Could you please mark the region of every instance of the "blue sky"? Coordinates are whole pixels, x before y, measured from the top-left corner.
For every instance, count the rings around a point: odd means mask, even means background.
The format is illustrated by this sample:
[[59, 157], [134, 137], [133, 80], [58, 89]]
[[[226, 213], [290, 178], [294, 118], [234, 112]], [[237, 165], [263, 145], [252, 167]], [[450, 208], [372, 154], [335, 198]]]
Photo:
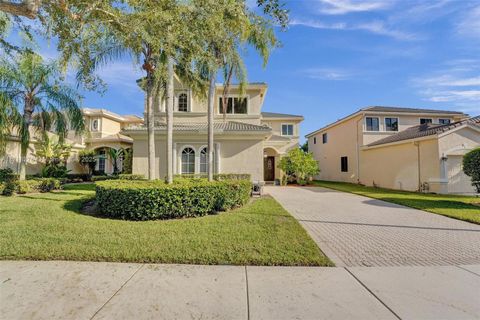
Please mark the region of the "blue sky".
[[[401, 106], [464, 111], [472, 115], [480, 115], [480, 1], [447, 0], [427, 1], [401, 0], [367, 0], [363, 1], [345, 0], [296, 0], [286, 2], [291, 22], [287, 32], [277, 32], [283, 46], [275, 49], [265, 69], [255, 53], [250, 51], [245, 54], [249, 82], [267, 82], [269, 87], [263, 110], [267, 111], [300, 114], [306, 117], [301, 129], [301, 136], [365, 106], [376, 105]], [[84, 106], [96, 108], [105, 108], [121, 114], [143, 114], [143, 95], [137, 88], [134, 81], [140, 74], [139, 67], [126, 60], [113, 63], [98, 72], [108, 84], [108, 91], [103, 95], [92, 92], [85, 92]], [[42, 46], [42, 53], [48, 57], [55, 57], [55, 48]]]

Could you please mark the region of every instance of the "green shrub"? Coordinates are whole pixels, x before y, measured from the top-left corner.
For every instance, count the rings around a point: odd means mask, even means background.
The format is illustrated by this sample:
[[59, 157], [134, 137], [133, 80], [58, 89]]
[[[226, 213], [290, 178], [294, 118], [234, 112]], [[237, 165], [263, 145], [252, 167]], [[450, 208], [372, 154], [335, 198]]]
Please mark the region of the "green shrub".
[[16, 191], [18, 183], [18, 180], [9, 180], [2, 183], [3, 187], [2, 188], [2, 195], [7, 196], [11, 196]]
[[478, 193], [480, 193], [480, 148], [477, 148], [465, 154], [463, 158], [463, 170], [465, 174], [471, 177], [472, 185], [476, 188]]
[[133, 220], [140, 220], [163, 219], [202, 216], [220, 211], [227, 210], [244, 205], [249, 199], [252, 187], [250, 181], [242, 180], [229, 180], [209, 182], [204, 179], [178, 179], [172, 184], [168, 185], [159, 180], [149, 181], [128, 181], [124, 180], [112, 181], [102, 181], [96, 183], [96, 197], [97, 205], [101, 213], [111, 217]]
[[118, 179], [125, 180], [144, 180], [146, 179], [144, 175], [140, 174], [119, 174], [118, 177]]
[[0, 169], [0, 182], [6, 182], [10, 181], [17, 180], [19, 179], [19, 175], [14, 173], [12, 169], [8, 168], [4, 168], [6, 169]]
[[34, 179], [21, 181], [16, 181], [15, 192], [19, 194], [23, 194], [35, 192], [49, 192], [55, 190], [61, 189], [61, 184], [59, 179], [53, 178], [38, 178]]
[[313, 157], [312, 153], [307, 153], [299, 148], [294, 148], [288, 152], [286, 156], [282, 157], [278, 166], [287, 176], [287, 181], [292, 182], [296, 181], [298, 184], [303, 185], [307, 184], [312, 177], [320, 172], [317, 161]]
[[[230, 173], [226, 174], [214, 174], [213, 176], [214, 180], [218, 181], [229, 180], [251, 180], [251, 175], [249, 174], [239, 174]], [[207, 178], [207, 174], [179, 174], [174, 176], [175, 179], [179, 178], [186, 179], [203, 179]]]
[[119, 179], [118, 175], [96, 175], [91, 177], [91, 181], [95, 182], [98, 181], [111, 180], [115, 180]]

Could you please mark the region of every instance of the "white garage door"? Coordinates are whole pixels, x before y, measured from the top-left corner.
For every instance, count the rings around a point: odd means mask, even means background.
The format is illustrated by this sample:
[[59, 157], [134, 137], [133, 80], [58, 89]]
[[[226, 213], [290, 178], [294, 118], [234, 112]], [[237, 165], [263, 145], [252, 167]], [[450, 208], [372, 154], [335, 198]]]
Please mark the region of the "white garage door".
[[464, 174], [462, 167], [462, 161], [463, 157], [459, 155], [457, 156], [448, 156], [447, 164], [449, 181], [448, 186], [448, 192], [451, 193], [466, 194], [475, 192], [474, 188], [471, 184], [471, 178]]

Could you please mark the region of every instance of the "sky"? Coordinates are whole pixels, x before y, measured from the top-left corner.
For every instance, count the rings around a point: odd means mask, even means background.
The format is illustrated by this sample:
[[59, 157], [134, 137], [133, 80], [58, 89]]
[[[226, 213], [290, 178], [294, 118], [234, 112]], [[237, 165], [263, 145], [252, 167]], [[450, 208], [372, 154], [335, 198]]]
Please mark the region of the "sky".
[[[253, 50], [244, 52], [249, 82], [267, 82], [268, 88], [263, 111], [297, 114], [303, 115], [305, 119], [301, 126], [301, 136], [367, 106], [380, 105], [463, 111], [473, 116], [480, 115], [480, 1], [452, 0], [367, 0], [363, 1], [347, 0], [286, 0], [286, 8], [290, 10], [290, 25], [286, 31], [276, 30], [282, 46], [275, 48], [266, 67], [262, 68], [262, 62]], [[99, 75], [108, 83], [107, 91], [102, 95], [95, 92], [83, 92], [84, 98], [83, 105], [92, 108], [104, 108], [122, 114], [143, 114], [143, 95], [134, 82], [141, 74], [139, 66], [126, 59], [108, 65], [99, 71]], [[56, 57], [55, 47], [39, 40], [42, 53], [45, 57]]]

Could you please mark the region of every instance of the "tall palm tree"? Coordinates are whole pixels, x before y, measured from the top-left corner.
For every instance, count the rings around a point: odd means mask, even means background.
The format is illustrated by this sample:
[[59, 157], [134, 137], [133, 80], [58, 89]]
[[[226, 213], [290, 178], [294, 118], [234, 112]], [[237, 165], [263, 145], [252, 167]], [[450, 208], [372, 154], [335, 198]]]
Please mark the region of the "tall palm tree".
[[[11, 135], [17, 133], [20, 139], [21, 150], [20, 169], [20, 180], [26, 180], [26, 160], [27, 152], [30, 141], [30, 129], [33, 127], [42, 131], [53, 131], [58, 134], [61, 142], [65, 138], [69, 127], [77, 133], [84, 131], [84, 121], [79, 104], [80, 96], [71, 88], [60, 82], [60, 74], [56, 63], [44, 63], [41, 57], [33, 52], [28, 51], [15, 56], [15, 59], [3, 58], [0, 67], [0, 92], [2, 103], [2, 109], [0, 118], [6, 119], [8, 125], [2, 128], [3, 134], [0, 134], [0, 139], [4, 140], [7, 134]], [[7, 142], [0, 141], [3, 145]]]

